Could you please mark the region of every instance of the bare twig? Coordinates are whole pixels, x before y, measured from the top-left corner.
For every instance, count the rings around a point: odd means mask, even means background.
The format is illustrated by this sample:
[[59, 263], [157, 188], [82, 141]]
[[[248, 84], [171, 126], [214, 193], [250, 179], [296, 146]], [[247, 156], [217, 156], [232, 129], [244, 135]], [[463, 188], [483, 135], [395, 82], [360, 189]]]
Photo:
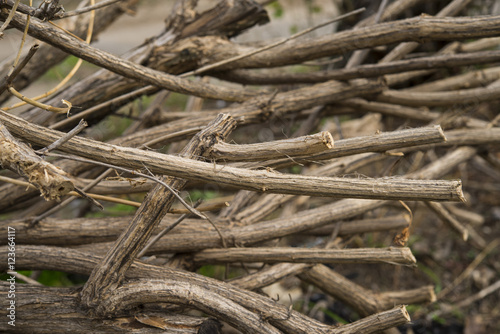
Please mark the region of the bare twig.
[[[89, 198], [123, 204], [135, 207], [139, 207], [140, 203], [112, 197], [95, 194], [86, 193], [82, 195], [81, 190], [79, 192], [75, 191], [69, 191], [66, 195]], [[15, 184], [20, 186], [24, 186], [28, 188], [32, 188], [37, 189], [37, 187], [27, 182], [2, 176], [0, 176], [0, 181]], [[69, 203], [63, 202], [61, 207], [67, 205]], [[51, 214], [57, 211], [55, 206], [54, 211], [51, 210], [50, 213]], [[43, 217], [39, 217], [37, 220], [43, 219], [46, 215], [44, 213]], [[95, 201], [89, 200], [93, 203]], [[58, 210], [60, 207], [57, 206]], [[96, 205], [99, 207], [101, 205]]]
[[9, 92], [18, 98], [27, 103], [39, 108], [56, 113], [68, 114], [70, 112], [72, 105], [70, 102], [63, 99], [62, 103], [68, 106], [64, 108], [56, 107], [55, 107], [35, 101], [23, 95], [16, 90], [11, 86], [8, 87]]
[[55, 150], [62, 145], [82, 131], [82, 130], [88, 126], [88, 124], [82, 119], [77, 126], [70, 131], [65, 135], [50, 145], [44, 148], [37, 151], [38, 154], [43, 155], [53, 150]]
[[69, 159], [82, 162], [99, 165], [109, 168], [118, 170], [140, 176], [151, 180], [161, 185], [170, 191], [179, 201], [183, 205], [193, 214], [201, 218], [205, 219], [205, 215], [204, 215], [197, 210], [193, 208], [183, 199], [178, 195], [177, 191], [173, 190], [170, 186], [156, 176], [143, 173], [133, 170], [110, 164], [78, 157], [74, 157], [60, 154], [48, 153], [47, 156], [57, 157], [62, 158]]
[[[162, 237], [182, 222], [185, 218], [189, 217], [189, 214], [182, 214], [175, 222], [169, 225], [149, 241], [147, 245], [138, 253], [137, 258], [140, 258], [145, 255], [148, 249], [153, 245]], [[201, 203], [200, 199], [193, 206], [193, 208], [197, 208]]]
[[74, 10], [69, 12], [65, 12], [61, 15], [60, 16], [61, 19], [77, 15], [80, 15], [84, 13], [102, 8], [106, 6], [108, 6], [118, 2], [123, 1], [124, 0], [105, 0], [93, 5]]
[[[352, 55], [346, 65], [345, 68], [352, 68], [357, 66], [362, 63], [368, 54], [369, 53], [369, 49], [364, 49], [362, 50], [356, 50]], [[379, 22], [384, 11], [388, 1], [386, 0], [382, 0], [380, 4], [376, 14], [373, 20], [373, 24], [379, 23]]]
[[403, 264], [408, 265], [417, 263], [409, 248], [392, 247], [383, 249], [375, 249], [371, 248], [345, 249], [340, 250], [334, 249], [311, 249], [280, 247], [271, 248], [255, 247], [252, 248], [207, 249], [197, 253], [193, 257], [194, 262], [200, 264], [212, 263], [251, 262], [259, 262], [274, 263], [278, 262], [313, 263], [373, 263], [382, 262], [394, 264]]
[[426, 205], [433, 210], [440, 219], [448, 225], [460, 235], [465, 242], [468, 239], [469, 235], [467, 228], [454, 218], [440, 203], [432, 202], [425, 202]]
[[450, 292], [458, 285], [465, 280], [484, 259], [496, 248], [500, 245], [500, 239], [494, 239], [482, 250], [480, 254], [475, 257], [474, 261], [472, 261], [466, 269], [457, 277], [455, 279], [452, 283], [446, 286], [443, 290], [438, 293], [437, 298], [440, 300]]
[[25, 282], [29, 284], [38, 285], [36, 286], [41, 286], [43, 285], [39, 282], [35, 280], [20, 273], [12, 271], [7, 271], [7, 274], [16, 277], [16, 278]]
[[123, 95], [89, 108], [84, 111], [72, 116], [66, 118], [49, 126], [50, 129], [58, 129], [77, 121], [89, 116], [93, 113], [104, 108], [115, 104], [119, 104], [123, 101], [130, 101], [135, 99], [140, 96], [150, 94], [158, 90], [158, 88], [153, 86], [148, 86], [141, 88]]
[[7, 28], [11, 21], [14, 16], [15, 13], [20, 2], [20, 0], [15, 0], [15, 2], [12, 7], [7, 18], [3, 21], [5, 22], [0, 27], [0, 39], [3, 35], [3, 31]]
[[4, 81], [0, 87], [0, 94], [2, 94], [12, 83], [15, 77], [17, 76], [30, 60], [38, 49], [39, 49], [39, 45], [35, 44], [29, 49], [28, 53], [19, 64], [12, 69], [12, 70], [4, 80]]

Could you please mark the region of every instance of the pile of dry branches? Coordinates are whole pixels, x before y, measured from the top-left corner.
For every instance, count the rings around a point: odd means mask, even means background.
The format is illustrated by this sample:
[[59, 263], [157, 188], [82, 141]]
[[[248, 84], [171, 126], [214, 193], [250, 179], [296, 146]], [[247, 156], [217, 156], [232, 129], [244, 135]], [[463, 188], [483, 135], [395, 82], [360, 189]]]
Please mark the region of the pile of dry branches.
[[[469, 276], [472, 271], [497, 245], [494, 233], [486, 237], [481, 231], [487, 206], [499, 205], [496, 188], [500, 173], [498, 111], [500, 51], [494, 50], [500, 41], [500, 16], [463, 16], [471, 0], [436, 1], [437, 13], [421, 14], [420, 0], [383, 1], [375, 12], [357, 10], [337, 18], [341, 31], [313, 38], [303, 32], [279, 41], [243, 44], [231, 39], [244, 31], [270, 21], [262, 0], [220, 1], [210, 9], [197, 13], [195, 0], [178, 0], [166, 21], [166, 29], [120, 58], [88, 44], [122, 14], [133, 10], [138, 0], [90, 2], [73, 12], [64, 13], [56, 1], [46, 1], [39, 9], [8, 0], [0, 1], [2, 29], [22, 30], [40, 42], [17, 62], [7, 61], [0, 70], [0, 165], [0, 212], [4, 217], [0, 229], [3, 259], [15, 257], [14, 265], [4, 259], [1, 270], [29, 284], [15, 284], [15, 327], [5, 320], [10, 311], [2, 306], [1, 331], [44, 333], [52, 332], [219, 333], [223, 324], [244, 333], [348, 333], [397, 332], [396, 327], [411, 321], [404, 305], [436, 302], [435, 288], [423, 282], [386, 292], [375, 292], [341, 275], [342, 268], [368, 263], [383, 267], [396, 277], [404, 270], [415, 272], [416, 259], [408, 243], [417, 230], [416, 209], [439, 218], [464, 247], [482, 251], [481, 258], [436, 297], [442, 298]], [[293, 277], [295, 284], [322, 292], [354, 310], [361, 318], [349, 324], [333, 325], [309, 313], [307, 296], [294, 302], [282, 294], [278, 302], [260, 290]], [[98, 66], [102, 69], [38, 102], [18, 93], [70, 54]], [[37, 281], [19, 274], [19, 270], [55, 270], [89, 277], [80, 288], [42, 287]], [[115, 203], [138, 208], [129, 216], [91, 218], [90, 214]], [[125, 131], [103, 133], [101, 125], [117, 116], [131, 118]], [[164, 106], [175, 93], [190, 96], [183, 112], [174, 112]], [[196, 272], [207, 263], [225, 268], [225, 277], [209, 278]], [[196, 191], [215, 194], [214, 198], [193, 204], [185, 194]], [[32, 106], [21, 111], [7, 108], [7, 101], [14, 95]], [[130, 106], [142, 96], [152, 96], [150, 104], [138, 111]], [[8, 302], [13, 285], [4, 281], [0, 286], [1, 299]], [[482, 171], [477, 179], [460, 180], [472, 167]], [[384, 244], [379, 248], [361, 238], [375, 234]], [[498, 289], [498, 282], [486, 287], [488, 294]], [[467, 203], [478, 206], [474, 212]]]

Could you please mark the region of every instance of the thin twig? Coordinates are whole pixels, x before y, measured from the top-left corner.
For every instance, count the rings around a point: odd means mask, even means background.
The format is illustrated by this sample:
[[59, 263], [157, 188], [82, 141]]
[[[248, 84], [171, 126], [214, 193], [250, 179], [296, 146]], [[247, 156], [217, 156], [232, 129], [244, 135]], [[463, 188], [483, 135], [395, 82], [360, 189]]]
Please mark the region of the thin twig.
[[41, 155], [45, 155], [47, 153], [56, 149], [65, 143], [80, 132], [86, 127], [89, 125], [82, 119], [81, 119], [78, 125], [62, 137], [48, 146], [44, 148], [37, 151], [35, 152]]
[[[86, 195], [94, 199], [99, 200], [122, 204], [131, 206], [136, 207], [140, 207], [141, 203], [113, 197], [95, 194], [87, 193]], [[24, 186], [33, 189], [37, 189], [36, 187], [28, 182], [17, 179], [15, 179], [0, 175], [0, 181], [13, 184], [20, 186]], [[66, 195], [81, 197], [79, 192], [74, 191], [70, 191]], [[206, 210], [214, 208], [211, 207], [204, 209]], [[179, 213], [176, 209], [173, 213]], [[44, 219], [43, 217], [38, 220]]]
[[[368, 54], [370, 49], [361, 49], [363, 50], [358, 50], [354, 51], [352, 55], [346, 65], [345, 68], [352, 68], [357, 66], [361, 64], [364, 60]], [[386, 0], [382, 0], [380, 4], [377, 12], [375, 16], [374, 20], [372, 24], [376, 24], [380, 21], [382, 14], [384, 11], [388, 1]]]
[[[83, 62], [82, 58], [78, 60], [69, 73], [54, 87], [48, 91], [42, 94], [35, 97], [31, 98], [31, 100], [36, 101], [47, 97], [53, 94], [59, 90], [68, 83], [70, 79], [74, 76], [81, 66]], [[93, 35], [95, 15], [95, 11], [91, 11], [89, 20], [87, 33], [85, 41], [88, 45], [90, 43]], [[17, 108], [30, 102], [24, 101], [3, 109], [6, 110]], [[49, 21], [52, 24], [70, 34], [76, 38], [80, 38], [70, 32]], [[91, 4], [95, 4], [95, 0], [90, 0]], [[28, 33], [26, 28], [25, 35]], [[23, 36], [23, 42], [25, 37]]]
[[430, 201], [425, 203], [440, 219], [442, 221], [453, 229], [453, 230], [459, 234], [464, 241], [467, 241], [469, 237], [469, 230], [454, 217], [450, 213], [441, 203], [433, 202]]
[[50, 106], [36, 101], [26, 97], [20, 93], [11, 86], [8, 87], [9, 92], [18, 98], [27, 103], [44, 110], [50, 111], [55, 113], [68, 114], [71, 109], [72, 105], [70, 102], [63, 99], [62, 102], [68, 107], [63, 108]]
[[445, 304], [441, 305], [441, 309], [432, 312], [427, 315], [427, 319], [431, 319], [437, 317], [450, 313], [454, 312], [458, 308], [462, 308], [466, 307], [475, 302], [483, 298], [499, 289], [500, 289], [500, 279], [491, 285], [483, 289], [477, 293], [457, 303], [453, 303], [453, 305], [449, 305]]
[[[138, 208], [141, 206], [141, 202], [132, 201], [119, 198], [91, 193], [86, 193], [86, 195], [94, 199], [108, 202], [122, 204]], [[0, 181], [21, 186], [32, 189], [37, 189], [36, 187], [28, 182], [19, 179], [15, 179], [0, 175]], [[208, 211], [212, 211], [228, 206], [228, 202], [222, 203], [208, 204], [201, 207], [197, 210], [201, 212]], [[190, 212], [186, 209], [176, 208], [172, 208], [167, 212], [174, 214], [185, 214]], [[86, 191], [98, 183], [100, 176], [82, 190]], [[81, 197], [76, 191], [71, 191], [66, 195]], [[58, 205], [68, 205], [65, 201]], [[44, 219], [43, 217], [38, 220]]]
[[[165, 183], [163, 184], [161, 180], [158, 180], [159, 183], [163, 185], [173, 194], [178, 198], [181, 202], [191, 213], [195, 214], [195, 212], [199, 213], [201, 218], [208, 221], [216, 231], [220, 237], [223, 248], [227, 248], [227, 245], [221, 231], [220, 230], [214, 222], [210, 219], [208, 215], [205, 215], [189, 205], [180, 198], [174, 190]], [[143, 164], [144, 168], [150, 173], [150, 175], [154, 177], [154, 174], [149, 170], [147, 166]]]
[[50, 129], [59, 129], [90, 115], [106, 107], [114, 105], [121, 105], [122, 101], [128, 101], [133, 100], [140, 96], [145, 95], [151, 94], [159, 90], [158, 88], [153, 86], [146, 86], [125, 94], [117, 97], [97, 105], [75, 115], [71, 116], [49, 126]]
[[18, 65], [13, 67], [9, 74], [5, 79], [4, 83], [0, 86], [0, 94], [2, 94], [12, 83], [15, 78], [21, 71], [23, 69], [39, 48], [39, 44], [35, 44], [29, 49], [28, 53]]
[[93, 5], [85, 7], [72, 11], [63, 13], [60, 17], [61, 18], [65, 18], [74, 16], [98, 9], [111, 5], [117, 2], [124, 1], [122, 0], [105, 0]]
[[39, 282], [35, 280], [20, 273], [12, 271], [8, 271], [7, 274], [11, 275], [17, 278], [18, 279], [30, 284], [41, 286], [44, 285]]
[[11, 9], [7, 18], [4, 22], [3, 24], [0, 28], [0, 38], [3, 34], [3, 32], [7, 27], [11, 21], [15, 13], [20, 2], [20, 0], [16, 0], [16, 1]]
[[[12, 84], [14, 77], [18, 75], [21, 69], [25, 67], [27, 63], [31, 58], [38, 47], [38, 44], [35, 50], [33, 50], [34, 47], [30, 48], [28, 54], [18, 68], [16, 70], [22, 52], [28, 31], [30, 21], [30, 17], [28, 14], [26, 21], [26, 23], [22, 38], [21, 39], [21, 43], [18, 50], [16, 57], [12, 65], [12, 67], [8, 74], [9, 79], [6, 82], [6, 86], [2, 86], [0, 89], [0, 94]], [[12, 10], [9, 16], [15, 12], [17, 5], [19, 2], [18, 0], [12, 9]], [[0, 39], [3, 34], [0, 28]], [[30, 0], [30, 6], [33, 2]]]
[[[94, 180], [89, 184], [87, 185], [81, 190], [75, 187], [75, 192], [80, 196], [85, 198], [95, 205], [99, 207], [100, 211], [104, 209], [102, 205], [94, 199], [96, 197], [92, 194], [84, 193], [91, 189], [98, 183], [108, 175], [112, 172], [112, 169], [108, 169], [100, 175]], [[32, 224], [35, 224], [45, 218], [56, 212], [70, 203], [78, 196], [71, 196], [51, 209], [40, 215], [32, 219]]]
[[437, 299], [441, 299], [450, 292], [458, 285], [469, 276], [472, 272], [485, 258], [490, 252], [500, 245], [500, 239], [495, 239], [489, 243], [474, 260], [451, 284], [447, 286], [437, 295]]
[[80, 195], [82, 197], [88, 200], [92, 203], [98, 207], [99, 207], [100, 210], [104, 210], [104, 207], [98, 202], [93, 198], [91, 197], [82, 190], [75, 187], [75, 189], [74, 191]]
[[182, 74], [181, 77], [185, 77], [198, 74], [235, 61], [243, 59], [270, 49], [278, 46], [311, 32], [315, 30], [343, 19], [357, 14], [363, 12], [366, 8], [361, 8], [340, 16], [336, 18], [323, 23], [313, 27], [306, 29], [287, 38], [281, 40], [272, 44], [265, 46], [244, 54], [231, 58], [207, 65], [195, 70]]
[[143, 177], [151, 180], [160, 184], [169, 190], [181, 203], [187, 209], [193, 214], [203, 219], [207, 219], [207, 217], [197, 210], [193, 208], [187, 203], [167, 184], [156, 177], [133, 170], [101, 162], [79, 157], [59, 154], [50, 153], [46, 155], [49, 156], [78, 161], [93, 164], [111, 168]]
[[[140, 258], [145, 255], [145, 254], [149, 248], [153, 245], [162, 237], [178, 225], [186, 218], [187, 218], [191, 215], [189, 214], [183, 214], [173, 223], [169, 225], [163, 230], [150, 240], [146, 246], [138, 253], [137, 258]], [[193, 208], [197, 208], [202, 202], [203, 201], [199, 200], [193, 205]]]

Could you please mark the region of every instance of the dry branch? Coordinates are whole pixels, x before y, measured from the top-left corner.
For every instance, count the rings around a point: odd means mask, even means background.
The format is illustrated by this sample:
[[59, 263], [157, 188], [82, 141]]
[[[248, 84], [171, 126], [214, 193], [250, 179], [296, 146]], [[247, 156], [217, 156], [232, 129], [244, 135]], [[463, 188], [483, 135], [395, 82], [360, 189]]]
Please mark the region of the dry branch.
[[[256, 94], [248, 91], [230, 89], [180, 78], [142, 66], [128, 60], [119, 58], [107, 52], [94, 48], [83, 42], [54, 28], [48, 24], [38, 20], [34, 19], [30, 22], [29, 29], [30, 35], [77, 57], [121, 75], [128, 78], [166, 89], [185, 94], [191, 94], [196, 96], [226, 100], [231, 101], [243, 101]], [[19, 14], [14, 15], [11, 25], [22, 30], [26, 25], [26, 19]], [[4, 18], [1, 14], [0, 18]]]
[[[16, 310], [24, 316], [16, 318], [16, 328], [21, 329], [17, 332], [42, 333], [49, 333], [60, 332], [63, 324], [65, 332], [82, 333], [149, 333], [165, 333], [165, 330], [173, 334], [195, 334], [203, 323], [210, 319], [182, 315], [168, 314], [164, 311], [160, 310], [113, 319], [101, 319], [91, 318], [81, 310], [78, 296], [74, 288], [65, 288], [43, 287], [26, 284], [17, 284], [16, 289]], [[3, 281], [0, 287], [0, 297], [7, 298], [9, 288]], [[13, 330], [5, 321], [0, 324], [0, 330], [5, 332]], [[163, 324], [163, 329], [152, 327], [146, 320], [147, 316], [158, 325]], [[6, 313], [3, 309], [1, 313], [4, 318]]]
[[399, 303], [427, 303], [435, 301], [436, 297], [432, 287], [427, 286], [418, 289], [405, 291], [400, 294], [394, 294], [390, 292], [376, 294], [362, 287], [323, 265], [316, 265], [299, 275], [300, 278], [318, 287], [335, 298], [340, 300], [354, 309], [362, 316], [367, 316], [390, 308]]
[[4, 168], [12, 170], [26, 179], [38, 189], [43, 197], [47, 200], [59, 199], [74, 189], [74, 185], [65, 172], [52, 164], [43, 160], [29, 147], [25, 144], [20, 142], [11, 135], [3, 124], [0, 121], [0, 165]]
[[276, 247], [270, 248], [255, 247], [251, 248], [206, 249], [197, 253], [192, 257], [192, 261], [196, 264], [244, 262], [257, 262], [274, 263], [281, 262], [304, 263], [376, 263], [381, 262], [397, 264], [415, 264], [416, 260], [411, 252], [410, 248], [393, 248], [395, 247], [381, 249], [367, 248], [336, 250], [338, 249], [301, 249], [285, 247]]
[[353, 234], [381, 231], [394, 230], [401, 230], [409, 225], [409, 216], [399, 215], [389, 217], [370, 219], [354, 220], [343, 222], [341, 221], [334, 224], [306, 231], [305, 233], [313, 235], [330, 235], [337, 229], [337, 225], [341, 225], [338, 228], [338, 235], [341, 236]]
[[[14, 218], [3, 222], [0, 233], [16, 230], [16, 270], [52, 270], [91, 276], [81, 291], [18, 285], [18, 328], [24, 332], [55, 332], [67, 321], [67, 329], [76, 332], [188, 332], [219, 331], [222, 320], [244, 333], [393, 333], [396, 326], [410, 321], [405, 309], [394, 305], [435, 302], [433, 287], [387, 292], [389, 282], [369, 281], [361, 274], [357, 284], [322, 264], [359, 262], [412, 265], [416, 262], [409, 248], [359, 248], [364, 236], [343, 237], [349, 234], [375, 231], [376, 242], [391, 242], [387, 229], [408, 229], [408, 218], [401, 213], [401, 205], [412, 211], [411, 221], [418, 221], [420, 214], [413, 217], [416, 203], [395, 203], [387, 200], [423, 200], [463, 234], [469, 234], [473, 247], [482, 248], [489, 242], [470, 227], [459, 226], [453, 216], [463, 221], [464, 213], [433, 201], [464, 201], [461, 181], [448, 181], [460, 174], [473, 204], [483, 209], [496, 202], [496, 185], [484, 180], [499, 180], [496, 144], [500, 143], [497, 110], [499, 68], [492, 66], [462, 75], [463, 66], [492, 64], [500, 59], [499, 51], [485, 51], [498, 46], [500, 31], [500, 16], [451, 18], [472, 0], [453, 0], [434, 17], [428, 15], [382, 23], [392, 17], [405, 17], [420, 0], [396, 0], [383, 11], [384, 0], [377, 15], [355, 25], [353, 29], [306, 39], [241, 44], [230, 38], [269, 19], [259, 0], [220, 1], [202, 14], [195, 13], [196, 0], [177, 1], [163, 31], [120, 58], [93, 48], [33, 17], [29, 34], [57, 47], [59, 53], [52, 62], [46, 45], [14, 80], [8, 76], [5, 87], [19, 89], [69, 53], [103, 67], [46, 102], [55, 106], [62, 98], [73, 102], [83, 112], [65, 119], [32, 109], [13, 115], [0, 111], [0, 128], [38, 148], [70, 136], [52, 129], [67, 129], [83, 118], [89, 122], [88, 137], [109, 121], [97, 124], [107, 116], [136, 119], [129, 128], [107, 143], [76, 136], [56, 148], [62, 152], [53, 163], [74, 176], [76, 187], [93, 187], [96, 193], [132, 196], [143, 203], [133, 216], [76, 219], [90, 213], [90, 208], [80, 204], [69, 219], [45, 218], [59, 209], [35, 197], [37, 192], [10, 185], [0, 185], [0, 212]], [[366, 317], [355, 323], [334, 328], [253, 291], [291, 277], [296, 276]], [[189, 182], [186, 193], [194, 189], [217, 194], [217, 201], [225, 202], [230, 194], [231, 206], [209, 215], [210, 220], [190, 218], [175, 226], [178, 215], [168, 215], [176, 195]], [[191, 272], [204, 263], [226, 263], [226, 275], [242, 268], [248, 272], [227, 283]], [[218, 66], [207, 75], [246, 83], [286, 85], [261, 91], [211, 82], [209, 78], [186, 80], [181, 77]], [[165, 89], [191, 95], [184, 112], [170, 112]], [[162, 91], [145, 111], [130, 107], [130, 112], [118, 108], [139, 97]], [[127, 10], [118, 3], [100, 11], [99, 26], [103, 27]], [[255, 143], [267, 131], [284, 140], [230, 146], [223, 140], [236, 125], [240, 126], [234, 137], [237, 143]], [[24, 29], [25, 11], [41, 14], [30, 6], [21, 6], [9, 27]], [[220, 109], [196, 96], [243, 102]], [[288, 65], [308, 66], [309, 73], [283, 73], [294, 69], [269, 69]], [[13, 1], [0, 1], [0, 19], [5, 21]], [[69, 22], [68, 29], [81, 32], [86, 15]], [[484, 220], [472, 215], [464, 221], [484, 222], [483, 233], [492, 225], [487, 212]], [[99, 183], [104, 169], [117, 171], [118, 177]], [[397, 266], [393, 286], [398, 286], [406, 268]], [[201, 312], [217, 318], [208, 320], [184, 315]], [[478, 153], [488, 158], [491, 166], [472, 160]], [[143, 247], [154, 233], [160, 239], [147, 250]], [[336, 55], [353, 53], [351, 60], [331, 60]], [[414, 223], [413, 235], [428, 226]], [[379, 293], [362, 287], [384, 285]], [[9, 286], [0, 284], [0, 295], [5, 296]], [[365, 55], [373, 65], [359, 65]], [[39, 223], [23, 218], [37, 214]], [[171, 227], [166, 235], [157, 234], [167, 226]], [[198, 132], [179, 155], [179, 149]], [[457, 42], [482, 37], [478, 42]], [[306, 311], [311, 299], [304, 295]], [[12, 330], [4, 322], [0, 331]], [[0, 270], [7, 270], [7, 262], [0, 264]], [[419, 53], [409, 53], [421, 44]], [[426, 9], [440, 6], [425, 3]], [[288, 168], [284, 174], [273, 169]], [[365, 112], [377, 112], [359, 119]], [[184, 204], [185, 193], [177, 197]], [[5, 246], [0, 255], [8, 257]], [[441, 41], [451, 42], [440, 49]], [[149, 192], [143, 201], [140, 193]]]
[[239, 145], [229, 144], [222, 142], [217, 143], [212, 147], [211, 156], [219, 160], [226, 161], [257, 161], [281, 158], [286, 157], [307, 156], [329, 150], [333, 148], [334, 144], [332, 136], [329, 132], [325, 131], [320, 133], [306, 136], [269, 142], [243, 145]]
[[[42, 44], [31, 62], [27, 64], [22, 76], [17, 77], [14, 83], [16, 89], [20, 90], [26, 87], [42, 75], [49, 69], [63, 60], [68, 56], [65, 52], [46, 44]], [[93, 34], [94, 39], [125, 12], [137, 4], [139, 0], [127, 0], [100, 10], [96, 12], [96, 16], [94, 21]], [[85, 36], [87, 29], [87, 16], [80, 16], [68, 21], [59, 21], [58, 24], [75, 35], [81, 37]], [[8, 71], [8, 67], [5, 66], [0, 69], [0, 75], [5, 75]], [[4, 93], [0, 98], [0, 102], [4, 102], [10, 96]], [[60, 101], [60, 97], [57, 101]]]
[[[385, 55], [383, 59], [379, 62], [388, 62], [400, 59], [411, 52], [419, 46], [419, 41], [414, 41], [412, 42], [408, 42], [402, 43], [394, 48], [392, 51]], [[449, 4], [436, 14], [436, 17], [443, 17], [452, 16], [456, 14], [468, 4], [472, 0], [452, 0]], [[420, 17], [425, 16], [424, 14]]]
[[401, 131], [384, 132], [369, 136], [363, 136], [337, 140], [333, 149], [323, 152], [302, 157], [298, 156], [291, 159], [270, 160], [265, 162], [265, 165], [275, 168], [280, 168], [292, 165], [302, 162], [325, 160], [369, 152], [385, 152], [391, 150], [396, 150], [405, 147], [423, 145], [429, 143], [442, 143], [448, 141], [440, 126], [431, 126], [422, 128], [399, 130]]
[[405, 60], [395, 61], [387, 63], [360, 65], [353, 68], [349, 68], [337, 69], [307, 73], [285, 73], [280, 70], [269, 70], [265, 72], [246, 70], [235, 70], [223, 72], [216, 72], [210, 74], [221, 79], [227, 80], [249, 85], [275, 85], [295, 83], [316, 83], [331, 80], [347, 80], [361, 78], [371, 78], [391, 74], [433, 68], [433, 69], [454, 67], [498, 62], [500, 59], [500, 51], [483, 51], [479, 52], [462, 54], [448, 54]]
[[189, 306], [201, 310], [206, 313], [213, 315], [227, 322], [244, 333], [273, 333], [277, 334], [282, 333], [257, 314], [222, 296], [206, 287], [187, 281], [179, 281], [166, 278], [159, 280], [148, 279], [129, 281], [113, 290], [103, 301], [101, 307], [105, 309], [108, 314], [119, 314], [129, 309], [133, 309], [141, 305], [148, 304], [171, 303]]
[[411, 320], [409, 315], [406, 310], [405, 306], [398, 306], [393, 309], [375, 314], [371, 316], [366, 317], [358, 321], [344, 326], [339, 329], [339, 333], [369, 333], [382, 331], [390, 328], [399, 326], [407, 323]]
[[[304, 176], [296, 175], [292, 181], [288, 175], [266, 170], [250, 171], [252, 170], [217, 165], [170, 155], [107, 144], [79, 137], [74, 137], [60, 148], [61, 150], [107, 163], [140, 169], [145, 167], [154, 172], [184, 178], [190, 180], [211, 181], [221, 185], [235, 186], [242, 189], [247, 189], [256, 191], [303, 195], [335, 197], [350, 197], [376, 199], [459, 201], [463, 198], [460, 181], [424, 181], [395, 179], [351, 179]], [[40, 127], [0, 111], [0, 120], [13, 132], [32, 142], [39, 144], [46, 144], [60, 132]]]
[[[150, 191], [128, 227], [117, 240], [100, 264], [93, 271], [81, 293], [83, 304], [97, 314], [108, 314], [113, 311], [102, 307], [102, 302], [107, 298], [108, 294], [123, 282], [125, 273], [151, 236], [152, 232], [157, 226], [176, 198], [170, 189], [166, 189], [162, 185], [158, 185]], [[202, 157], [210, 147], [218, 140], [222, 140], [234, 129], [236, 124], [234, 120], [228, 116], [221, 114], [202, 131], [191, 140], [181, 153], [186, 159]], [[173, 178], [169, 179], [164, 177], [164, 179], [174, 191], [180, 191], [187, 184], [185, 180]]]
[[491, 87], [469, 89], [447, 92], [419, 92], [401, 91], [387, 90], [380, 94], [376, 101], [378, 101], [395, 104], [420, 107], [421, 106], [450, 106], [458, 104], [477, 103], [496, 100], [500, 92], [500, 87], [499, 85]]
[[[345, 31], [306, 40], [295, 40], [267, 51], [231, 63], [219, 68], [220, 71], [241, 68], [266, 68], [300, 63], [309, 60], [343, 54], [354, 50], [374, 47], [387, 44], [411, 41], [420, 42], [438, 40], [444, 41], [449, 40], [455, 41], [464, 39], [497, 36], [499, 33], [498, 29], [499, 16], [466, 17], [454, 18], [436, 18], [422, 15], [414, 18], [377, 24], [371, 26], [353, 30]], [[204, 63], [211, 63], [220, 60], [221, 56], [228, 58], [252, 51], [247, 48], [243, 49], [233, 43], [220, 40], [212, 40], [197, 38], [196, 42], [204, 49], [211, 50], [211, 54], [205, 53]]]
[[30, 49], [27, 54], [20, 63], [10, 70], [8, 75], [4, 78], [4, 82], [0, 85], [0, 94], [1, 94], [6, 90], [7, 90], [10, 85], [12, 85], [13, 80], [17, 77], [23, 68], [27, 65], [30, 60], [34, 55], [39, 48], [39, 44], [34, 44]]
[[[325, 225], [336, 220], [349, 218], [355, 216], [383, 205], [385, 202], [380, 200], [376, 201], [372, 200], [344, 199], [318, 208], [301, 211], [291, 218], [281, 218], [264, 221], [250, 225], [228, 229], [221, 228], [222, 235], [226, 236], [226, 242], [228, 247], [239, 247], [251, 245], [259, 242], [271, 240]], [[219, 234], [215, 231], [211, 230], [195, 231], [190, 230], [188, 233], [168, 234], [166, 235], [150, 248], [149, 254], [153, 254], [179, 252], [191, 252], [209, 248], [217, 248], [221, 246], [221, 242]], [[108, 243], [94, 243], [96, 244], [77, 246], [79, 250], [102, 254], [108, 251], [112, 244]], [[193, 237], [197, 243], [192, 243]]]
[[[126, 227], [132, 217], [126, 216], [124, 217], [82, 218], [64, 219], [47, 218], [40, 221], [34, 228], [28, 220], [4, 220], [5, 224], [0, 226], [0, 233], [7, 233], [7, 225], [16, 229], [16, 237], [21, 244], [67, 246], [114, 241]], [[337, 224], [341, 225], [338, 232], [340, 236], [361, 233], [389, 230], [400, 230], [408, 226], [408, 218], [397, 216], [388, 218], [357, 220], [336, 223], [319, 228], [298, 232], [309, 235], [331, 235]], [[201, 226], [199, 219], [187, 219], [169, 233], [187, 233], [196, 233], [202, 230], [210, 231], [210, 226], [204, 222]], [[154, 236], [174, 223], [178, 217], [167, 215], [153, 232]], [[232, 216], [233, 221], [240, 221], [239, 216]], [[6, 244], [7, 240], [0, 239], [0, 244]], [[204, 205], [196, 208], [201, 211]], [[236, 205], [233, 200], [231, 208]], [[220, 224], [221, 218], [215, 221]], [[247, 220], [254, 220], [247, 216]]]

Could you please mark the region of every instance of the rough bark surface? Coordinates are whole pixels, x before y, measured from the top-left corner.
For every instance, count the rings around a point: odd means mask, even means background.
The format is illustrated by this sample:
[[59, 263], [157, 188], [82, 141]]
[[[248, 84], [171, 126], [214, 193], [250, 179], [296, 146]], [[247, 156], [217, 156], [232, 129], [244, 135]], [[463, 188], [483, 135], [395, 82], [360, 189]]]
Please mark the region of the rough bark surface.
[[[284, 333], [395, 333], [437, 316], [452, 317], [451, 303], [460, 309], [471, 334], [477, 327], [477, 316], [489, 309], [492, 320], [498, 310], [496, 278], [500, 235], [494, 224], [499, 211], [500, 172], [498, 97], [500, 93], [500, 15], [472, 15], [472, 0], [435, 1], [401, 0], [371, 4], [364, 12], [345, 13], [330, 33], [285, 36], [279, 40], [242, 43], [238, 36], [293, 9], [266, 0], [216, 0], [201, 11], [197, 0], [176, 0], [163, 28], [120, 57], [82, 41], [94, 14], [93, 40], [122, 15], [144, 4], [135, 0], [99, 2], [95, 11], [64, 19], [57, 1], [45, 1], [38, 9], [12, 0], [0, 0], [0, 38], [14, 28], [43, 43], [16, 59], [0, 63], [0, 259], [1, 332], [28, 333]], [[26, 88], [70, 54], [99, 68], [87, 68], [90, 74], [38, 103], [15, 91]], [[32, 105], [22, 110], [9, 109], [6, 102], [14, 94]], [[65, 277], [54, 286], [42, 286], [54, 271]], [[319, 24], [312, 16], [322, 12], [309, 1], [308, 21]], [[62, 101], [72, 106], [67, 114], [55, 114]], [[411, 324], [405, 305], [419, 305], [411, 315], [418, 320]], [[90, 125], [81, 132], [75, 126], [84, 120]], [[344, 2], [355, 9], [361, 1]], [[464, 291], [480, 292], [462, 299]], [[73, 190], [87, 199], [76, 199]], [[81, 1], [79, 8], [94, 2]]]

